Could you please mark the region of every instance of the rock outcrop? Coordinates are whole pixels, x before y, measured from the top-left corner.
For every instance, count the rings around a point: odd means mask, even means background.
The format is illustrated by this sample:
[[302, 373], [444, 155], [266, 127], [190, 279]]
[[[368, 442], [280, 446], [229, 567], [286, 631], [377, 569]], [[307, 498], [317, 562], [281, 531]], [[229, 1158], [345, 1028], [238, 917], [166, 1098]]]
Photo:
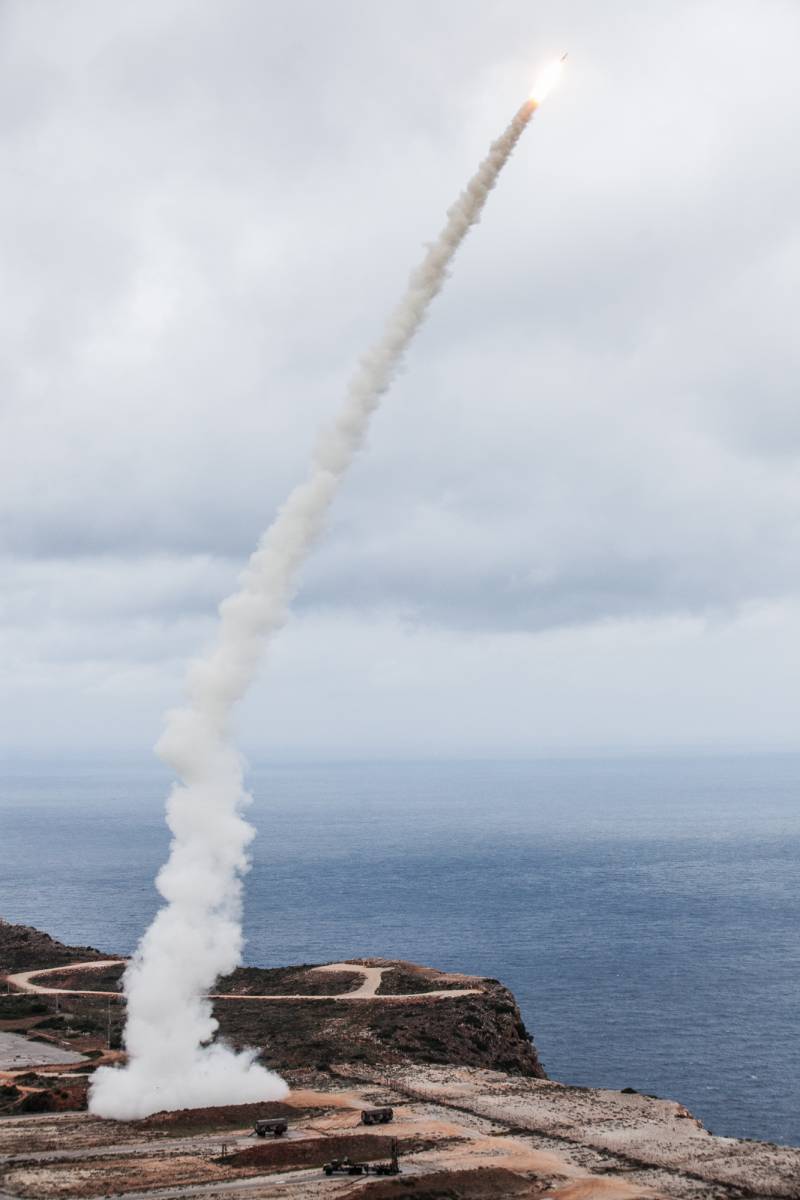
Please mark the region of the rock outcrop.
[[64, 945], [48, 934], [31, 926], [12, 924], [0, 917], [0, 974], [50, 967], [78, 961], [87, 961], [108, 957], [93, 947]]
[[[408, 962], [374, 958], [350, 960], [332, 972], [321, 972], [313, 965], [273, 968], [243, 967], [217, 982], [214, 1009], [222, 1036], [237, 1046], [258, 1046], [264, 1063], [280, 1071], [309, 1067], [324, 1068], [333, 1061], [350, 1061], [374, 1066], [417, 1062], [481, 1067], [534, 1078], [546, 1078], [531, 1037], [526, 1028], [513, 994], [496, 980], [443, 972]], [[119, 997], [123, 963], [94, 968], [69, 968], [69, 964], [100, 961], [107, 957], [93, 948], [66, 946], [34, 928], [1, 922], [0, 927], [0, 968], [5, 974], [61, 967], [40, 980], [47, 988], [105, 993]], [[105, 1019], [102, 997], [70, 994], [60, 1000], [60, 1022], [83, 1047]], [[34, 999], [41, 1006], [37, 1021], [27, 1020], [27, 1028], [52, 1022], [53, 995], [18, 996], [18, 1002]], [[348, 999], [370, 971], [376, 983], [375, 993], [354, 1000]], [[114, 1004], [112, 1043], [117, 1041], [122, 1015], [121, 1005]], [[32, 1017], [29, 1003], [24, 1016]]]

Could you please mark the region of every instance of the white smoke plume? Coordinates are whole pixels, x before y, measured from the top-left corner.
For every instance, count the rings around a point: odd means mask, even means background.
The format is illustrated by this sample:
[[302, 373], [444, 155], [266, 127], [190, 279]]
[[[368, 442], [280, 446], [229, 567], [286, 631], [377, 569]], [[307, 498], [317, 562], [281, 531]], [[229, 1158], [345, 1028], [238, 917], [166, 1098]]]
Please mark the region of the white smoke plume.
[[248, 868], [246, 849], [255, 832], [241, 815], [250, 798], [244, 790], [242, 762], [230, 739], [233, 710], [252, 682], [267, 638], [284, 623], [298, 570], [319, 533], [338, 486], [364, 438], [370, 419], [433, 300], [445, 282], [452, 259], [469, 229], [478, 221], [489, 194], [537, 105], [531, 100], [520, 109], [448, 213], [446, 225], [410, 278], [404, 297], [391, 314], [382, 337], [361, 360], [335, 424], [318, 440], [309, 478], [292, 491], [242, 573], [239, 590], [221, 604], [219, 636], [214, 650], [189, 670], [187, 705], [170, 712], [156, 752], [180, 776], [167, 801], [167, 822], [173, 835], [169, 859], [157, 877], [157, 887], [166, 902], [144, 935], [124, 976], [128, 1015], [124, 1038], [128, 1059], [124, 1068], [101, 1068], [94, 1074], [89, 1107], [94, 1114], [120, 1119], [138, 1118], [160, 1110], [251, 1102], [284, 1097], [288, 1089], [283, 1080], [254, 1062], [256, 1051], [237, 1053], [213, 1038], [218, 1027], [208, 993], [217, 978], [240, 964], [242, 947], [241, 912], [242, 877]]

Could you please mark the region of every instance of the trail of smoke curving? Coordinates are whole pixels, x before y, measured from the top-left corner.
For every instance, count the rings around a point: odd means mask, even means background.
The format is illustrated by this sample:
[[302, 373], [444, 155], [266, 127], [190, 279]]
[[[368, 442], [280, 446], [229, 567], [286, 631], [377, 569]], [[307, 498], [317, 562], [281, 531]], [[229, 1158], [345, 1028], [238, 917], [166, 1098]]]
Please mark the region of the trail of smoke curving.
[[339, 483], [362, 443], [371, 417], [433, 300], [445, 283], [450, 263], [469, 229], [478, 221], [488, 195], [536, 108], [531, 100], [520, 109], [450, 210], [443, 230], [411, 276], [405, 295], [390, 317], [382, 337], [361, 360], [335, 424], [318, 439], [309, 479], [292, 491], [243, 571], [239, 590], [221, 604], [219, 640], [210, 656], [194, 664], [189, 673], [187, 706], [170, 712], [156, 752], [180, 777], [167, 802], [167, 821], [173, 835], [169, 859], [157, 877], [157, 887], [167, 902], [144, 935], [125, 974], [127, 1067], [98, 1069], [93, 1078], [89, 1108], [98, 1115], [122, 1119], [138, 1118], [160, 1110], [280, 1099], [288, 1090], [282, 1079], [255, 1063], [255, 1051], [237, 1053], [212, 1038], [217, 1028], [207, 993], [218, 976], [234, 969], [242, 959], [241, 904], [242, 877], [249, 867], [246, 849], [255, 832], [241, 814], [250, 798], [244, 790], [241, 760], [231, 741], [230, 716], [255, 676], [266, 638], [284, 622], [298, 569], [320, 531]]

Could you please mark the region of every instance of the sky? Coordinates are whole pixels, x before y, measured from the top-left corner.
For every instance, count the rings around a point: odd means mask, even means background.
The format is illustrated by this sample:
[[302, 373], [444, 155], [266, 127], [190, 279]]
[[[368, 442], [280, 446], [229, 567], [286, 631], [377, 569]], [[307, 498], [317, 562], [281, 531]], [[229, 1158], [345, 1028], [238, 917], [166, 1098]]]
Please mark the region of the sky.
[[5, 0], [0, 5], [0, 271], [0, 406], [0, 742], [7, 755], [149, 755], [167, 708], [181, 701], [186, 664], [213, 640], [216, 610], [288, 490], [303, 478], [317, 430], [334, 416], [350, 374], [471, 171], [528, 93], [538, 65], [569, 50], [565, 78], [534, 118], [384, 405], [304, 573], [291, 619], [272, 647], [237, 722], [240, 743], [252, 758], [484, 757], [642, 750], [797, 749], [797, 682], [800, 663], [800, 428], [797, 296], [800, 279], [800, 174], [797, 169], [799, 7], [794, 0], [403, 0], [213, 0], [69, 0]]

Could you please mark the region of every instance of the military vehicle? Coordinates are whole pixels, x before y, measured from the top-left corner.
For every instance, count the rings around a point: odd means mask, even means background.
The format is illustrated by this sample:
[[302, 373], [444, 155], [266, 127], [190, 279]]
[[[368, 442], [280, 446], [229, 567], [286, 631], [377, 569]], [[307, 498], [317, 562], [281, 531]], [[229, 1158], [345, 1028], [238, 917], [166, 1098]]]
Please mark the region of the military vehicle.
[[393, 1118], [393, 1109], [389, 1106], [366, 1109], [361, 1112], [361, 1123], [368, 1125], [390, 1122]]
[[355, 1162], [348, 1157], [341, 1159], [335, 1159], [323, 1165], [323, 1171], [328, 1177], [337, 1174], [360, 1175], [368, 1173], [369, 1169], [367, 1164]]
[[362, 1163], [354, 1161], [348, 1157], [333, 1160], [323, 1165], [323, 1172], [329, 1176], [336, 1174], [391, 1176], [401, 1174], [398, 1158], [398, 1138], [393, 1138], [391, 1144], [391, 1158], [388, 1162], [368, 1163]]
[[268, 1132], [275, 1137], [281, 1136], [288, 1130], [288, 1121], [284, 1118], [277, 1118], [275, 1119], [261, 1119], [256, 1121], [254, 1127], [254, 1132], [260, 1137], [265, 1137]]

